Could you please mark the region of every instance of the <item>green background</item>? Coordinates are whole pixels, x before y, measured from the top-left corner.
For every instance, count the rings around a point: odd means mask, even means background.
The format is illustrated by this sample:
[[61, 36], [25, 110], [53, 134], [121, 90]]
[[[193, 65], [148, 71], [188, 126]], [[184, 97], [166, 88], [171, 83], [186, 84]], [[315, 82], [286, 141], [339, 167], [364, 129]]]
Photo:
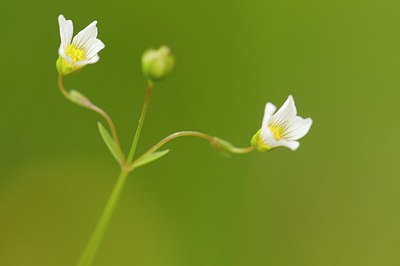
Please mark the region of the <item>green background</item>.
[[99, 36], [106, 45], [99, 62], [66, 79], [66, 86], [82, 92], [110, 113], [118, 128], [125, 150], [129, 147], [139, 114], [146, 84], [140, 70], [140, 54], [147, 48], [167, 44], [175, 51], [177, 67], [167, 80], [157, 85], [139, 147], [140, 153], [168, 134], [181, 130], [198, 130], [218, 136], [245, 147], [260, 126], [265, 102], [270, 101], [280, 106], [289, 94], [293, 93], [300, 115], [313, 118], [314, 124], [296, 152], [284, 149], [227, 158], [221, 156], [202, 140], [186, 138], [169, 143], [170, 154], [151, 165], [140, 169], [129, 178], [94, 265], [193, 266], [348, 266], [400, 266], [400, 203], [399, 146], [400, 31], [399, 2], [394, 0], [217, 1], [213, 0], [189, 1], [117, 1], [37, 1], [6, 1], [0, 9], [1, 40], [0, 95], [0, 265], [10, 266], [29, 265], [75, 265], [107, 200], [118, 174], [118, 167], [103, 144], [96, 127], [97, 116], [66, 101], [57, 89], [55, 64], [59, 42], [57, 15], [62, 14], [74, 21], [75, 33], [94, 20], [98, 20]]

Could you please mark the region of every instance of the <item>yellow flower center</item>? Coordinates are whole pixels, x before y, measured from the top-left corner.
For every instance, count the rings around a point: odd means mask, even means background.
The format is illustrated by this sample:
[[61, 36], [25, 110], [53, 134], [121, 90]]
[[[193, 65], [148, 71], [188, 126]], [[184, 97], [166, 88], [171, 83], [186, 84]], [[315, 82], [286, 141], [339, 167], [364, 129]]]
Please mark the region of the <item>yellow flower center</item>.
[[72, 44], [68, 46], [66, 50], [66, 55], [70, 58], [72, 59], [73, 63], [80, 62], [78, 61], [83, 61], [85, 58], [85, 52], [83, 49], [77, 48], [73, 45]]
[[283, 138], [285, 134], [284, 133], [284, 127], [277, 125], [269, 125], [269, 127], [271, 131], [272, 132], [275, 139], [278, 140], [282, 139]]

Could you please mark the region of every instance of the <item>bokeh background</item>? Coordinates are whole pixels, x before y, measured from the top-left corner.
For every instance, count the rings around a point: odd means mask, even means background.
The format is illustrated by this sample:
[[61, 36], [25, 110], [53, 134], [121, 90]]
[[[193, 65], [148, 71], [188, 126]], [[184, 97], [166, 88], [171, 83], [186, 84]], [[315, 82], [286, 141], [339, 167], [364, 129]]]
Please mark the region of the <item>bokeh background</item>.
[[106, 44], [100, 62], [67, 79], [66, 86], [81, 91], [111, 114], [119, 130], [125, 149], [129, 147], [141, 106], [146, 83], [140, 72], [140, 54], [147, 48], [167, 44], [174, 49], [177, 60], [176, 70], [166, 81], [158, 84], [145, 125], [139, 148], [141, 153], [166, 135], [179, 130], [198, 130], [222, 137], [240, 146], [246, 146], [260, 125], [266, 101], [281, 105], [289, 94], [294, 94], [300, 115], [313, 118], [314, 125], [296, 153], [285, 149], [228, 158], [222, 157], [203, 140], [184, 138], [167, 145], [172, 150], [166, 157], [134, 173], [128, 181], [94, 265], [193, 266], [348, 266], [400, 266], [400, 205], [399, 144], [400, 32], [399, 2], [394, 0], [217, 1], [213, 0], [189, 1], [178, 0], [70, 1], [5, 1], [0, 10], [1, 39], [0, 90], [1, 147], [0, 152], [0, 266], [34, 265], [74, 265], [88, 240], [116, 180], [119, 168], [101, 141], [96, 124], [100, 117], [66, 101], [57, 89], [55, 64], [59, 42], [57, 15], [62, 14], [74, 21], [75, 33], [94, 20], [98, 20], [99, 36]]

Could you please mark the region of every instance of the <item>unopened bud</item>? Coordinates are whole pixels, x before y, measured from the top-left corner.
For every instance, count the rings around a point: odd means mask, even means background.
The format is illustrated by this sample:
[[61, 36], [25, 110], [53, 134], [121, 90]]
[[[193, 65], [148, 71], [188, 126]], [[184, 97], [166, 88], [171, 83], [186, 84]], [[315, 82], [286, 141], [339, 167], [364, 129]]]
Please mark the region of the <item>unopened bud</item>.
[[142, 70], [145, 77], [152, 81], [156, 81], [165, 78], [173, 69], [175, 63], [175, 59], [170, 49], [166, 46], [162, 46], [158, 49], [150, 49], [144, 52], [142, 59]]

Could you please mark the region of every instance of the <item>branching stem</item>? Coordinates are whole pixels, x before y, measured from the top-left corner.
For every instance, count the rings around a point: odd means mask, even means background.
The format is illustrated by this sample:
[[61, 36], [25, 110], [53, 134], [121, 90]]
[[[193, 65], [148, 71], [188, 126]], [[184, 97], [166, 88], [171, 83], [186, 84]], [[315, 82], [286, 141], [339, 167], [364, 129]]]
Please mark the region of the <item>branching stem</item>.
[[[95, 112], [102, 116], [106, 121], [109, 126], [112, 135], [118, 150], [118, 152], [121, 156], [121, 158], [125, 158], [125, 157], [122, 150], [118, 136], [116, 128], [111, 118], [105, 111], [88, 100], [85, 104], [79, 104], [79, 105]], [[76, 104], [76, 102], [71, 98], [71, 94], [67, 91], [64, 85], [64, 77], [63, 75], [59, 75], [58, 80], [58, 86], [62, 94], [70, 101]], [[121, 165], [125, 164], [125, 161], [121, 161]]]

